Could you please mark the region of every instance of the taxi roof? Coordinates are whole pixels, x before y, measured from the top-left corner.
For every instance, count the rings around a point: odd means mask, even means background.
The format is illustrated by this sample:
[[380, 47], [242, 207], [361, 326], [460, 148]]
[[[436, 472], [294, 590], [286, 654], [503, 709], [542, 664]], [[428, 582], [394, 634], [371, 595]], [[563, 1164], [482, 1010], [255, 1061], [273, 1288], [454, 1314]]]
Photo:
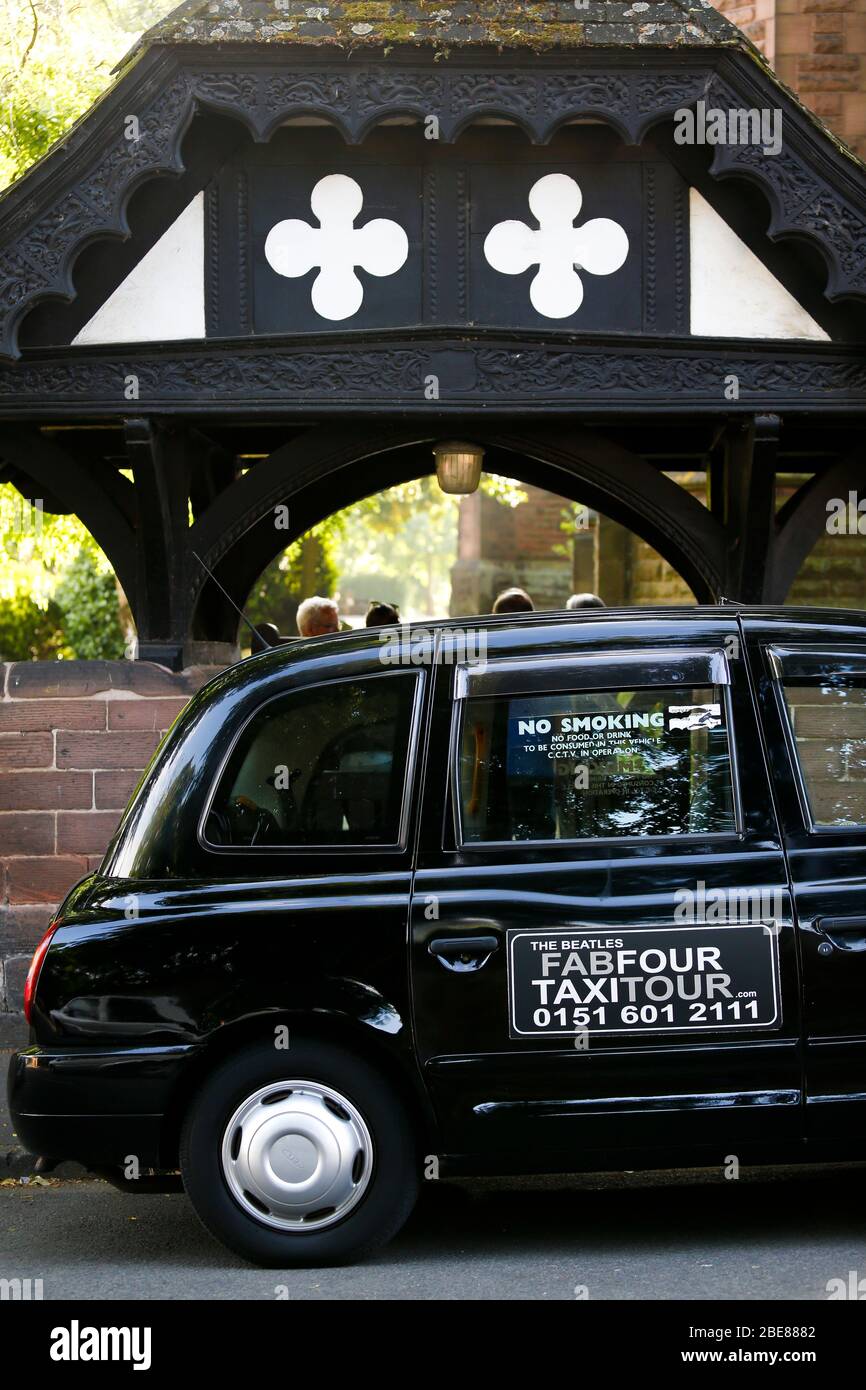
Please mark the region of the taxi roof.
[[432, 637], [452, 633], [457, 637], [471, 631], [523, 634], [531, 642], [533, 632], [539, 633], [538, 646], [543, 645], [542, 630], [551, 626], [587, 625], [683, 623], [703, 626], [728, 619], [739, 619], [747, 622], [764, 621], [778, 633], [780, 627], [866, 628], [866, 611], [798, 606], [747, 604], [724, 599], [719, 604], [666, 606], [540, 610], [524, 613], [468, 615], [371, 628], [361, 628], [313, 637], [300, 637], [244, 658], [228, 670], [266, 667], [270, 672], [276, 664], [300, 662], [342, 652], [360, 652], [381, 647], [384, 641], [418, 642], [426, 633]]

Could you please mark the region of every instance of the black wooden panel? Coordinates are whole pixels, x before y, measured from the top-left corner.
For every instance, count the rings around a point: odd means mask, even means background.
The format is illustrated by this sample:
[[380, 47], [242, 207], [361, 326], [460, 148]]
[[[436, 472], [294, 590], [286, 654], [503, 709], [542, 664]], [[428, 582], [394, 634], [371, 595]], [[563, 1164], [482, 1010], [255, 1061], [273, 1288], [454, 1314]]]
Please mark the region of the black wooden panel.
[[[566, 161], [557, 157], [544, 162], [534, 157], [516, 165], [473, 166], [468, 173], [471, 217], [470, 274], [470, 318], [476, 322], [497, 326], [556, 327], [588, 331], [640, 332], [642, 325], [641, 300], [642, 260], [642, 198], [640, 165], [605, 165]], [[576, 227], [598, 218], [609, 218], [623, 226], [629, 239], [629, 253], [623, 266], [613, 274], [601, 276], [579, 271], [584, 290], [584, 300], [574, 316], [554, 320], [535, 311], [530, 300], [530, 287], [539, 267], [532, 267], [521, 275], [502, 274], [491, 267], [483, 254], [486, 237], [495, 224], [512, 219], [537, 228], [528, 201], [533, 186], [547, 174], [565, 174], [577, 182], [584, 197]]]
[[[455, 147], [425, 139], [420, 128], [377, 131], [358, 149], [348, 149], [332, 130], [283, 129], [266, 145], [249, 148], [241, 160], [222, 169], [209, 200], [206, 284], [209, 336], [271, 335], [461, 323], [492, 327], [659, 334], [687, 334], [689, 309], [687, 185], [649, 141], [639, 148], [625, 146], [610, 130], [585, 125], [560, 132], [547, 147], [532, 146], [515, 129], [470, 130]], [[266, 261], [263, 248], [270, 229], [282, 219], [297, 218], [316, 226], [309, 200], [317, 181], [329, 173], [353, 177], [365, 194], [357, 227], [378, 216], [396, 220], [409, 235], [408, 262], [395, 275], [379, 278], [358, 269], [365, 291], [362, 308], [348, 319], [334, 321], [318, 316], [310, 300], [317, 269], [296, 280], [279, 275]], [[527, 200], [533, 185], [550, 172], [566, 174], [578, 182], [584, 199], [575, 225], [609, 217], [626, 229], [630, 251], [622, 268], [604, 277], [581, 271], [584, 301], [574, 316], [553, 320], [535, 311], [529, 298], [535, 267], [518, 276], [504, 275], [488, 265], [483, 248], [488, 233], [499, 221], [518, 220], [537, 227]]]
[[359, 169], [357, 161], [345, 156], [314, 169], [302, 164], [288, 164], [280, 168], [253, 168], [249, 175], [249, 248], [252, 284], [252, 321], [255, 333], [293, 333], [320, 330], [333, 321], [318, 316], [311, 303], [311, 290], [318, 268], [295, 280], [277, 273], [264, 258], [266, 237], [277, 222], [295, 217], [315, 227], [319, 226], [310, 206], [311, 192], [320, 178], [340, 173], [354, 179], [363, 189], [364, 205], [355, 227], [360, 228], [376, 218], [394, 219], [406, 232], [409, 239], [409, 257], [400, 271], [381, 279], [358, 268], [355, 272], [364, 285], [364, 301], [359, 311], [350, 318], [353, 328], [374, 328], [422, 321], [422, 171], [418, 165], [369, 166]]
[[643, 277], [643, 328], [648, 334], [663, 333], [688, 334], [690, 323], [690, 285], [688, 188], [679, 175], [668, 163], [658, 160], [647, 160], [643, 166], [643, 219], [642, 242]]

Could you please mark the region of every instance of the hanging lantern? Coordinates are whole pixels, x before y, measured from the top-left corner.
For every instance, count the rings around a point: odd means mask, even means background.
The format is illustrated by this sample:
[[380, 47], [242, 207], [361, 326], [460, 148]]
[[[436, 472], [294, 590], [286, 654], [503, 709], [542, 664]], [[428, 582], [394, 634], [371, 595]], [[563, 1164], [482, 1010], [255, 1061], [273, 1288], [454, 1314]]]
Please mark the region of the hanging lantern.
[[477, 445], [459, 441], [451, 441], [435, 445], [433, 451], [436, 462], [436, 471], [438, 483], [442, 491], [447, 494], [468, 495], [474, 493], [479, 487], [485, 454], [485, 450]]

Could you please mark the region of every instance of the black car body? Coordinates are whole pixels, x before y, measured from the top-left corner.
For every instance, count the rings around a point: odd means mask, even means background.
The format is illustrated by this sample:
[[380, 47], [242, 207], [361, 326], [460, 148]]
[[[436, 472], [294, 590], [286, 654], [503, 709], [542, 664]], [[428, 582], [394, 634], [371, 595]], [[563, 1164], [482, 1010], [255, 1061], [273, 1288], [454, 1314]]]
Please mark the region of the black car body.
[[223, 672], [186, 707], [146, 773], [99, 870], [68, 895], [33, 978], [30, 1046], [12, 1058], [8, 1090], [16, 1129], [31, 1150], [99, 1166], [180, 1169], [200, 1216], [225, 1242], [262, 1263], [317, 1262], [356, 1255], [387, 1239], [409, 1211], [418, 1181], [440, 1173], [543, 1172], [686, 1164], [861, 1157], [866, 1124], [866, 617], [857, 613], [721, 608], [541, 615], [318, 638], [262, 654]]

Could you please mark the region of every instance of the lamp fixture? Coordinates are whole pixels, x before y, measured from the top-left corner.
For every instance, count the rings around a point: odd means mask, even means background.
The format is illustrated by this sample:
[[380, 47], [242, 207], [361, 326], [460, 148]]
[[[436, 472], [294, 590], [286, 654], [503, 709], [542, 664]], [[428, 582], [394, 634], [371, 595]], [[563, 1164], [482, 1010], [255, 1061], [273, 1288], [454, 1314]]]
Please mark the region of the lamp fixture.
[[477, 491], [480, 483], [485, 451], [481, 446], [463, 441], [449, 441], [436, 444], [433, 449], [434, 456], [436, 460], [436, 473], [439, 486], [443, 493], [457, 495], [469, 495]]

